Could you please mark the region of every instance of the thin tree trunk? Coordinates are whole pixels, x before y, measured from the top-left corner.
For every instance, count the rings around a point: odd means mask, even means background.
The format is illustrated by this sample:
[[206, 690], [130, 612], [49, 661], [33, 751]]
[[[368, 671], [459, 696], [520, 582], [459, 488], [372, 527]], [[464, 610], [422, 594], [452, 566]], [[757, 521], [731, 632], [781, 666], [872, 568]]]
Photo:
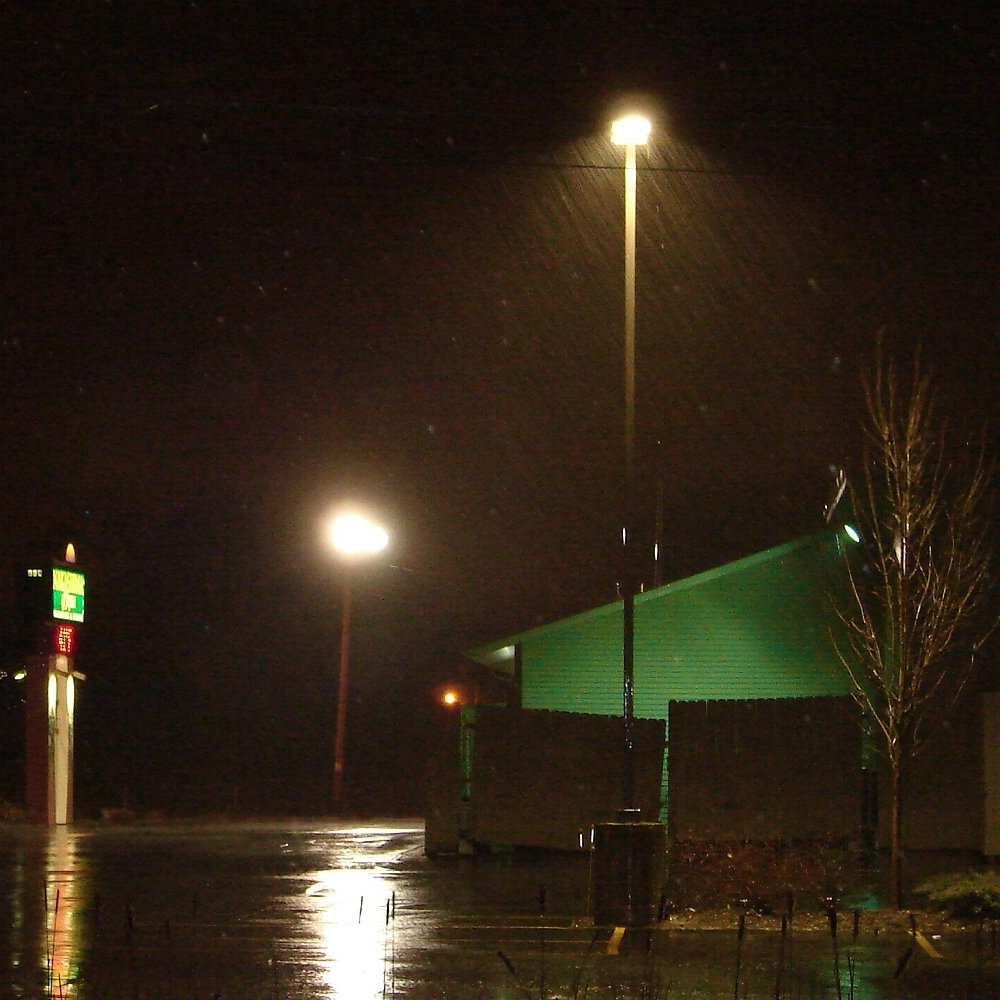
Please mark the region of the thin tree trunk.
[[901, 790], [902, 786], [902, 762], [898, 759], [890, 760], [892, 775], [892, 799], [890, 841], [891, 853], [891, 892], [893, 904], [897, 910], [902, 909], [901, 845], [901, 828], [902, 806]]

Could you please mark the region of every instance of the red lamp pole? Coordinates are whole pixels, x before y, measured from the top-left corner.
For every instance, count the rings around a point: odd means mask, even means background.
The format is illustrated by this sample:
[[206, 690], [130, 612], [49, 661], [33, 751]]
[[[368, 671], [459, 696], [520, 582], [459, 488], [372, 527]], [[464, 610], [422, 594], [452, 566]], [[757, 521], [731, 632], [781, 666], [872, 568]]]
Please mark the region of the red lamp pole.
[[330, 539], [334, 547], [344, 559], [341, 641], [337, 712], [335, 731], [333, 791], [334, 807], [337, 812], [341, 809], [343, 798], [344, 751], [346, 739], [346, 718], [348, 695], [351, 605], [351, 563], [356, 558], [374, 555], [388, 544], [388, 535], [383, 529], [357, 514], [343, 513], [330, 526]]
[[342, 593], [342, 619], [337, 710], [335, 733], [333, 789], [334, 808], [339, 812], [342, 802], [345, 737], [349, 670], [351, 601], [350, 570], [345, 568], [345, 572]]

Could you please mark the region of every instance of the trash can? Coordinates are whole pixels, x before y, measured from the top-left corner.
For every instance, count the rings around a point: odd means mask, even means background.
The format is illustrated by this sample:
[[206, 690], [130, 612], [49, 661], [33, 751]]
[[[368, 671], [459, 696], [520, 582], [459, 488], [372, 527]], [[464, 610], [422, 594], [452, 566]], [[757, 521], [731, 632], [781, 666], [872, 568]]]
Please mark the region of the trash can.
[[665, 829], [661, 823], [642, 821], [629, 815], [637, 816], [640, 810], [621, 810], [619, 821], [596, 824], [594, 830], [594, 843], [591, 859], [591, 913], [595, 924], [632, 927], [648, 926], [653, 920], [663, 866], [666, 842]]

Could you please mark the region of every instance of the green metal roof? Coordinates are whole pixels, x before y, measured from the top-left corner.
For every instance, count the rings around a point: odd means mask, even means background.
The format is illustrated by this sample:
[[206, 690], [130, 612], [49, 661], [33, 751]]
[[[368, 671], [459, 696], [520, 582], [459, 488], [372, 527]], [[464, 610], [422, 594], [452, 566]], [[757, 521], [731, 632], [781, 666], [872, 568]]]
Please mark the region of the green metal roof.
[[[830, 529], [638, 595], [635, 602], [635, 704], [637, 716], [667, 718], [669, 701], [822, 696], [848, 694], [850, 682], [837, 657], [831, 633], [840, 626], [833, 604], [834, 594], [846, 585], [844, 563], [845, 537], [839, 529]], [[615, 715], [621, 713], [622, 601], [616, 602], [476, 648], [466, 655], [500, 670], [520, 645], [523, 707]]]

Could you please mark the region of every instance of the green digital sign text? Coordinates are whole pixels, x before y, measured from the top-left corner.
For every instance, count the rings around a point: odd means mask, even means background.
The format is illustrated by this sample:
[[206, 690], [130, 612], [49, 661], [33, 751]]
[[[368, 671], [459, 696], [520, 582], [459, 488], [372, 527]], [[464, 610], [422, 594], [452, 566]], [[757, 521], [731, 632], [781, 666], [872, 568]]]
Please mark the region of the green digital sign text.
[[52, 615], [56, 619], [83, 623], [85, 608], [85, 575], [79, 571], [53, 567]]

